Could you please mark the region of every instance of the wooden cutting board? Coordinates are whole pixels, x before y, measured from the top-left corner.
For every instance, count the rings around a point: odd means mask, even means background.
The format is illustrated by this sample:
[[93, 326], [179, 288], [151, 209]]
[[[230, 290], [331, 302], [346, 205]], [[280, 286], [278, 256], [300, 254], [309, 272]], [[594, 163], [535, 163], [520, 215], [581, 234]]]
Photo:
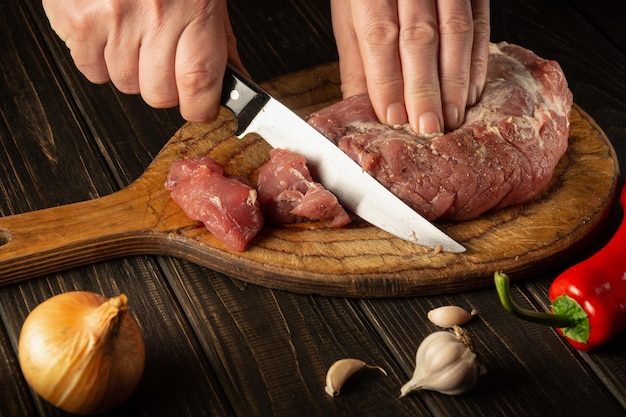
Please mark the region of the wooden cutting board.
[[[437, 223], [440, 228], [468, 249], [464, 254], [440, 253], [406, 242], [358, 220], [344, 229], [322, 229], [310, 224], [279, 228], [265, 227], [242, 254], [229, 251], [200, 224], [191, 220], [172, 202], [163, 186], [170, 165], [177, 159], [208, 154], [226, 167], [226, 173], [248, 177], [253, 182], [260, 167], [269, 157], [269, 146], [260, 136], [250, 135], [241, 141], [233, 136], [234, 122], [231, 113], [223, 109], [218, 120], [210, 125], [186, 124], [180, 128], [140, 178], [123, 190], [94, 200], [0, 218], [0, 283], [5, 284], [114, 257], [141, 254], [156, 254], [180, 257], [248, 282], [277, 289], [337, 296], [388, 297], [440, 293], [473, 289], [491, 285], [494, 270], [505, 270], [513, 280], [531, 276], [538, 270], [558, 265], [574, 255], [599, 232], [615, 205], [619, 169], [615, 152], [604, 133], [584, 111], [575, 105], [572, 112], [569, 149], [558, 165], [553, 180], [540, 196], [530, 203], [486, 214], [472, 221]], [[283, 77], [264, 85], [273, 95], [302, 116], [340, 99], [338, 67], [333, 63]]]

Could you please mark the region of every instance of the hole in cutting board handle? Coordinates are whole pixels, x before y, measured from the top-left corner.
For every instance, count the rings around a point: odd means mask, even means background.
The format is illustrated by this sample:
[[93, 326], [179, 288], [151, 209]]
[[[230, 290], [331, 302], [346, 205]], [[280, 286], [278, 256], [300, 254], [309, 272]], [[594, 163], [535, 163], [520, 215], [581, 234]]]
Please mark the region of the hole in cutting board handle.
[[4, 229], [0, 229], [0, 246], [2, 246], [9, 243], [11, 240], [12, 236], [9, 230]]

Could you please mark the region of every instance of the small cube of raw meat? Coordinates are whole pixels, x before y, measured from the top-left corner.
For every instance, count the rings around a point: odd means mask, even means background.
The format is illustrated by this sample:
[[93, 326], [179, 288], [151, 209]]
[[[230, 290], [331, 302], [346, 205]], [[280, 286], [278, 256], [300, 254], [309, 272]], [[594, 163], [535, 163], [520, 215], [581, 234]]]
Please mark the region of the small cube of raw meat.
[[342, 227], [351, 221], [350, 217], [340, 204], [334, 195], [312, 179], [304, 157], [282, 149], [271, 149], [270, 154], [270, 159], [260, 171], [257, 183], [257, 187], [260, 205], [266, 218], [275, 224], [287, 224], [305, 221], [323, 221], [327, 227]]
[[232, 178], [224, 176], [223, 168], [219, 164], [209, 157], [201, 157], [175, 161], [170, 169], [165, 187], [170, 191], [171, 197], [182, 209], [189, 218], [200, 221], [219, 239], [229, 248], [239, 252], [243, 251], [249, 242], [256, 236], [263, 226], [263, 218], [257, 198], [256, 190]]

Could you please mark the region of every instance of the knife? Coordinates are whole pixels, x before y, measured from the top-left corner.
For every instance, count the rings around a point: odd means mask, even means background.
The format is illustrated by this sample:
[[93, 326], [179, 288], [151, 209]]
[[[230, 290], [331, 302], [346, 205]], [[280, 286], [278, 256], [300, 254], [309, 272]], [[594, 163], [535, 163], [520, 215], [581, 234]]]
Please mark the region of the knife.
[[312, 176], [336, 196], [343, 206], [371, 224], [378, 227], [399, 238], [430, 248], [455, 253], [465, 252], [465, 248], [433, 225], [403, 202], [375, 179], [332, 142], [301, 118], [271, 96], [259, 86], [229, 64], [226, 69], [223, 84], [221, 104], [233, 112], [237, 121], [236, 136], [242, 138], [252, 132], [259, 134], [274, 148], [282, 148], [305, 157]]

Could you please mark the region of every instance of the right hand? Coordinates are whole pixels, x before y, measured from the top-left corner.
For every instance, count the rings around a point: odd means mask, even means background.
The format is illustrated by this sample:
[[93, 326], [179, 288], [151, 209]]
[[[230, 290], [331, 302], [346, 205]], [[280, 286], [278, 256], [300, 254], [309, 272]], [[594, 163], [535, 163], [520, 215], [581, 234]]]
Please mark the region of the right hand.
[[227, 59], [236, 67], [245, 72], [237, 51], [235, 38], [230, 24], [225, 0], [103, 0], [86, 2], [82, 0], [43, 0], [43, 5], [52, 27], [66, 44], [77, 67], [91, 82], [101, 84], [110, 81], [122, 92], [128, 94], [141, 94], [146, 103], [155, 108], [167, 108], [179, 105], [181, 114], [186, 120], [194, 122], [209, 122], [215, 119], [219, 111], [223, 76]]

